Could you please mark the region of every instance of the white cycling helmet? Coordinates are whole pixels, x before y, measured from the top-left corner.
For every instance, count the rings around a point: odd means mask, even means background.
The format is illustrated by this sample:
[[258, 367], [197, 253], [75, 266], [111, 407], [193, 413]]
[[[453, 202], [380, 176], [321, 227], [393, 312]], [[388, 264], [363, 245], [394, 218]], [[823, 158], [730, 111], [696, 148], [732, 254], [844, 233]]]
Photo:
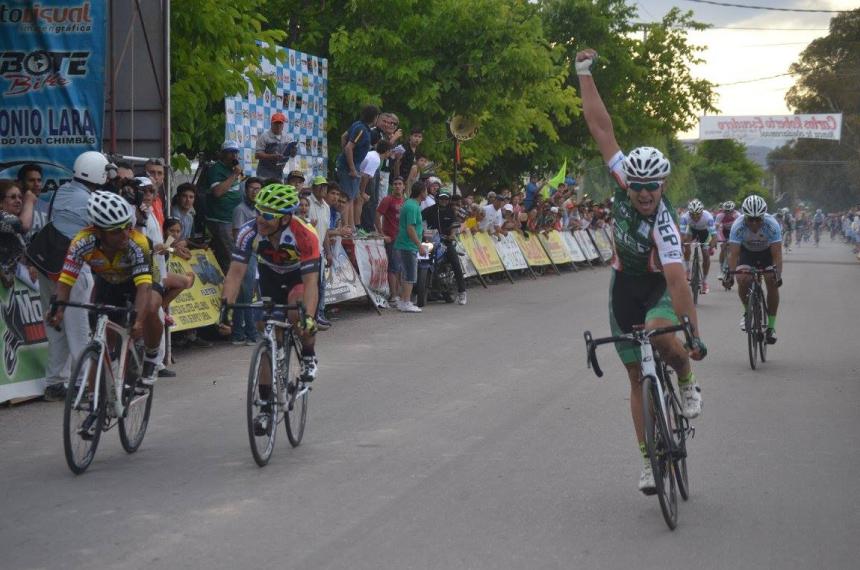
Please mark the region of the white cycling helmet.
[[116, 229], [130, 224], [132, 219], [132, 211], [130, 206], [126, 200], [117, 194], [106, 191], [96, 191], [90, 197], [88, 203], [88, 212], [93, 225], [99, 228], [106, 229]]
[[671, 172], [671, 166], [669, 161], [658, 149], [651, 147], [639, 147], [632, 150], [625, 158], [622, 164], [622, 169], [626, 176], [628, 181], [638, 182], [661, 181], [665, 179]]
[[823, 213], [822, 208], [821, 210], [820, 208], [816, 210], [816, 214], [821, 214]]
[[749, 195], [743, 202], [741, 210], [745, 217], [761, 217], [767, 213], [767, 205], [764, 199], [757, 195]]
[[725, 212], [730, 212], [735, 210], [735, 203], [732, 201], [727, 201], [723, 203], [722, 208]]
[[704, 206], [702, 202], [697, 199], [693, 199], [688, 205], [688, 211], [692, 214], [701, 214], [704, 210]]
[[110, 162], [102, 153], [94, 151], [87, 151], [78, 156], [75, 161], [73, 167], [73, 174], [74, 178], [78, 179], [98, 185], [102, 185], [106, 183], [108, 179], [108, 173]]

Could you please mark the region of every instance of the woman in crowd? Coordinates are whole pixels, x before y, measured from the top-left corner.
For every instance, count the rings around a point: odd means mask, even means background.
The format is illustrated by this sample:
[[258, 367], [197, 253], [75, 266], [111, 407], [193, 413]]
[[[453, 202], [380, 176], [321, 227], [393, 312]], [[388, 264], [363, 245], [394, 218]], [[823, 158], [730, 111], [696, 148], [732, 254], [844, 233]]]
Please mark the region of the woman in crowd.
[[3, 179], [0, 183], [0, 280], [5, 287], [12, 287], [19, 262], [23, 256], [25, 248], [24, 235], [28, 230], [32, 220], [34, 199], [25, 202], [22, 193], [19, 183], [13, 180]]
[[[174, 324], [173, 320], [167, 313], [170, 303], [183, 291], [192, 287], [195, 280], [195, 274], [192, 272], [188, 272], [182, 275], [168, 271], [163, 282], [164, 293], [162, 302], [162, 306], [165, 312], [165, 323], [169, 326]], [[164, 255], [166, 262], [169, 258], [169, 255], [175, 251], [172, 244], [181, 240], [182, 229], [182, 225], [179, 219], [173, 218], [167, 218], [164, 223], [164, 233], [165, 247], [159, 251], [159, 254]], [[176, 252], [179, 255], [185, 259], [190, 259], [190, 253], [187, 257]]]

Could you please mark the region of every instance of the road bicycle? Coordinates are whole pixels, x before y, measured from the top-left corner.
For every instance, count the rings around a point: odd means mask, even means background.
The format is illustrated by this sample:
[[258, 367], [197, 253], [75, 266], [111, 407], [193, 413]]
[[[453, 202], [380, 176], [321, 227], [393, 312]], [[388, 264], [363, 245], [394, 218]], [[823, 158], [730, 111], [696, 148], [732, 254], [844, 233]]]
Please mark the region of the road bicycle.
[[629, 342], [639, 346], [641, 355], [640, 365], [644, 424], [646, 447], [656, 484], [656, 491], [664, 519], [669, 528], [675, 530], [678, 520], [678, 493], [685, 502], [689, 497], [689, 488], [686, 440], [695, 436], [695, 429], [681, 412], [681, 404], [670, 378], [672, 373], [652, 347], [651, 337], [683, 331], [688, 345], [692, 342], [692, 329], [689, 319], [684, 315], [681, 324], [649, 330], [640, 325], [633, 332], [617, 336], [594, 339], [589, 331], [584, 332], [588, 365], [599, 378], [603, 376], [596, 355], [596, 347], [603, 344]]
[[[63, 437], [66, 462], [73, 473], [82, 474], [89, 466], [94, 458], [102, 432], [117, 426], [122, 447], [128, 453], [134, 453], [140, 446], [147, 430], [152, 404], [154, 389], [141, 383], [144, 350], [141, 342], [133, 343], [130, 334], [130, 328], [135, 319], [135, 310], [130, 303], [125, 307], [101, 304], [87, 304], [56, 301], [51, 308], [52, 314], [58, 306], [83, 309], [98, 317], [89, 342], [78, 359], [69, 380], [63, 415]], [[118, 322], [112, 321], [111, 316], [118, 317]]]
[[702, 289], [704, 281], [704, 277], [702, 261], [703, 252], [702, 245], [696, 238], [689, 242], [685, 245], [691, 248], [690, 263], [690, 285], [692, 292], [694, 305], [697, 305], [699, 295]]
[[767, 354], [766, 332], [768, 321], [766, 295], [761, 283], [763, 275], [770, 273], [779, 278], [776, 268], [770, 266], [764, 269], [752, 268], [727, 272], [727, 275], [748, 274], [753, 276], [744, 319], [744, 329], [746, 333], [750, 366], [754, 371], [757, 366], [757, 362], [760, 358], [762, 363], [766, 362]]
[[246, 405], [248, 433], [252, 455], [258, 466], [263, 467], [268, 463], [274, 450], [278, 424], [284, 423], [288, 439], [293, 448], [301, 444], [307, 421], [308, 400], [311, 388], [297, 373], [290, 375], [291, 354], [295, 355], [297, 363], [301, 361], [301, 340], [292, 323], [286, 320], [286, 311], [299, 311], [299, 323], [305, 320], [304, 304], [275, 304], [268, 298], [263, 298], [259, 303], [227, 305], [228, 309], [252, 308], [263, 310], [264, 331], [254, 350], [249, 370]]

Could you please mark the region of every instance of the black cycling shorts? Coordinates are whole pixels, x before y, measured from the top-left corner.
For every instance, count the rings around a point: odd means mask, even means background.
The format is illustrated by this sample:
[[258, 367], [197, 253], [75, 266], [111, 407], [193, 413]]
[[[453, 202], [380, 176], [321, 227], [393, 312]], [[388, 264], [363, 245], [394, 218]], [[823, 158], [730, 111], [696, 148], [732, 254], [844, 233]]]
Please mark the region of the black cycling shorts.
[[[610, 327], [614, 336], [632, 332], [634, 325], [641, 325], [652, 319], [664, 319], [678, 325], [678, 322], [668, 292], [664, 275], [659, 273], [631, 276], [623, 272], [613, 270], [610, 288]], [[620, 342], [615, 345], [621, 360], [626, 364], [636, 363], [640, 358], [640, 348], [629, 342]]]
[[689, 232], [693, 239], [697, 241], [702, 244], [706, 244], [710, 242], [710, 234], [708, 229], [700, 230], [690, 228]]
[[297, 270], [282, 274], [274, 271], [263, 263], [258, 265], [260, 281], [259, 281], [261, 297], [267, 297], [271, 299], [273, 303], [280, 304], [285, 304], [291, 290], [295, 287], [302, 284], [302, 277], [301, 272]]
[[740, 251], [738, 266], [748, 265], [755, 268], [762, 269], [773, 265], [772, 253], [771, 252], [770, 247], [760, 252], [753, 252], [741, 246]]

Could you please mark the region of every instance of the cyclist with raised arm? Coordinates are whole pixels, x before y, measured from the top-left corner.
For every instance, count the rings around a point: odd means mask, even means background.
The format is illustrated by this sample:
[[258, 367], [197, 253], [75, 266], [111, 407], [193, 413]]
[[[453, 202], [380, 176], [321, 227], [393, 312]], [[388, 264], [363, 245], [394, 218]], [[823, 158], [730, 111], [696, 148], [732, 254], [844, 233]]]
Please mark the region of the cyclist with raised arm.
[[[98, 191], [89, 196], [88, 211], [92, 224], [79, 232], [71, 241], [57, 286], [56, 301], [67, 302], [84, 264], [88, 264], [94, 277], [93, 303], [123, 307], [128, 301], [134, 304], [136, 316], [130, 330], [132, 339], [143, 339], [145, 351], [142, 382], [150, 386], [155, 383], [159, 349], [163, 328], [157, 312], [162, 298], [151, 286], [160, 280], [154, 275], [151, 244], [143, 234], [132, 228], [132, 207], [124, 198], [112, 192]], [[62, 321], [65, 308], [57, 305], [48, 318], [48, 325], [56, 327]]]
[[701, 286], [701, 293], [706, 295], [709, 291], [707, 280], [710, 267], [710, 257], [714, 251], [717, 239], [717, 232], [714, 217], [710, 212], [706, 211], [702, 202], [694, 198], [688, 205], [687, 211], [680, 219], [680, 231], [684, 245], [684, 256], [687, 280], [691, 279], [689, 262], [691, 254], [691, 248], [687, 245], [694, 240], [700, 242], [702, 249], [702, 266], [703, 278]]
[[[575, 66], [579, 78], [584, 117], [589, 130], [619, 187], [614, 196], [612, 215], [614, 222], [614, 249], [612, 278], [610, 284], [609, 316], [613, 335], [632, 332], [634, 325], [643, 324], [649, 329], [679, 324], [678, 315], [687, 315], [692, 323], [693, 345], [686, 348], [674, 334], [654, 337], [652, 341], [662, 357], [678, 374], [678, 381], [684, 416], [690, 418], [698, 417], [702, 408], [701, 395], [689, 359], [701, 360], [708, 352], [701, 338], [692, 294], [685, 277], [681, 240], [673, 207], [664, 195], [665, 181], [671, 170], [670, 163], [659, 150], [648, 147], [635, 148], [627, 156], [622, 152], [615, 137], [611, 118], [599, 94], [590, 70], [598, 54], [590, 48], [577, 53]], [[633, 421], [643, 463], [638, 488], [647, 495], [657, 492], [654, 477], [645, 447], [641, 385], [638, 348], [628, 343], [618, 343], [616, 348], [627, 370], [630, 383], [630, 402]]]
[[[729, 240], [729, 272], [753, 267], [763, 269], [773, 266], [776, 270], [776, 274], [765, 274], [765, 280], [767, 299], [768, 322], [766, 332], [766, 343], [776, 344], [775, 328], [779, 299], [778, 289], [782, 284], [782, 239], [780, 226], [774, 217], [768, 214], [766, 201], [758, 195], [751, 195], [744, 200], [741, 210], [743, 216], [736, 221], [732, 228]], [[751, 275], [737, 274], [738, 292], [744, 311], [741, 323], [742, 330], [744, 330], [749, 295], [752, 279]], [[734, 283], [731, 272], [726, 278], [729, 288]]]
[[720, 245], [720, 251], [719, 260], [721, 271], [719, 279], [722, 281], [723, 277], [722, 272], [726, 265], [726, 260], [728, 247], [727, 243], [731, 227], [738, 216], [734, 201], [727, 201], [722, 204], [720, 213], [716, 215], [715, 223], [717, 231], [717, 238]]
[[[294, 186], [279, 184], [270, 184], [261, 189], [255, 198], [256, 218], [245, 223], [238, 231], [230, 265], [224, 282], [220, 326], [223, 333], [230, 333], [227, 306], [235, 302], [251, 256], [257, 255], [261, 296], [271, 298], [274, 303], [293, 304], [302, 300], [306, 316], [303, 322], [297, 323], [298, 318], [294, 313], [287, 316], [298, 327], [301, 344], [301, 377], [306, 383], [316, 379], [318, 363], [315, 352], [316, 320], [321, 256], [316, 230], [294, 213], [299, 206], [299, 194]], [[271, 393], [271, 385], [260, 385], [261, 396], [266, 397], [265, 388]]]

